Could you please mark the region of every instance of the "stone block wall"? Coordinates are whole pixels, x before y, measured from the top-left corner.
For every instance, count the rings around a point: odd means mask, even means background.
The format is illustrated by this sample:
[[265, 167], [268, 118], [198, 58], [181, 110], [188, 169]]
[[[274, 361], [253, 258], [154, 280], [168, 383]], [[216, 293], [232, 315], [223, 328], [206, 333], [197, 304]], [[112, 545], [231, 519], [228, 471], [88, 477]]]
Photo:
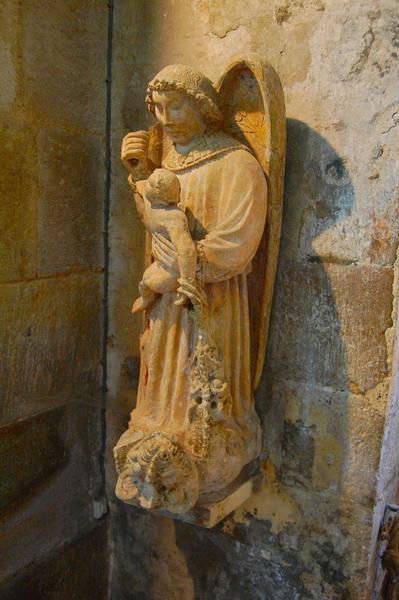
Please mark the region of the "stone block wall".
[[124, 429], [134, 403], [137, 384], [140, 318], [131, 316], [130, 309], [143, 268], [144, 237], [119, 158], [120, 139], [126, 132], [147, 127], [152, 121], [144, 106], [145, 84], [164, 65], [175, 62], [191, 64], [215, 80], [234, 54], [255, 52], [273, 64], [281, 78], [286, 96], [288, 139], [282, 243], [267, 358], [256, 405], [264, 425], [264, 488], [211, 532], [158, 517], [118, 503], [113, 495], [115, 476], [112, 458], [107, 467], [113, 539], [107, 547], [106, 524], [93, 518], [102, 500], [101, 360], [102, 336], [104, 166], [108, 7], [104, 0], [4, 0], [0, 7], [0, 141], [1, 145], [0, 270], [0, 598], [23, 600], [86, 600], [107, 598], [107, 560], [112, 563], [111, 600], [197, 600], [252, 600], [365, 600], [372, 597], [378, 529], [386, 502], [397, 501], [399, 411], [397, 358], [394, 353], [397, 324], [397, 256], [399, 221], [397, 185], [398, 63], [397, 9], [395, 0], [254, 0], [244, 3], [233, 0], [121, 0], [115, 1], [111, 138], [112, 143], [108, 363], [108, 440], [110, 448]]
[[[0, 59], [2, 70], [0, 93], [0, 224], [0, 441], [0, 598], [85, 599], [104, 597], [106, 586], [105, 526], [93, 518], [93, 501], [103, 492], [100, 462], [101, 436], [101, 371], [103, 260], [102, 230], [104, 191], [105, 90], [108, 11], [103, 1], [47, 0], [3, 0], [0, 7]], [[88, 581], [99, 570], [104, 574], [89, 593]], [[78, 573], [80, 560], [85, 567]]]
[[397, 185], [398, 63], [397, 10], [396, 1], [256, 0], [246, 3], [231, 0], [160, 0], [152, 3], [122, 0], [115, 5], [115, 32], [113, 54], [113, 134], [109, 375], [110, 397], [109, 428], [110, 446], [125, 427], [137, 387], [139, 318], [129, 315], [143, 267], [143, 237], [118, 156], [121, 138], [126, 132], [147, 127], [151, 120], [144, 107], [145, 84], [161, 67], [174, 62], [192, 64], [215, 80], [234, 54], [255, 52], [272, 63], [281, 77], [286, 97], [288, 137], [282, 241], [271, 330], [263, 378], [257, 397], [257, 407], [264, 424], [264, 488], [233, 515], [211, 531], [161, 519], [112, 500], [113, 466], [109, 467], [113, 538], [112, 599], [122, 600], [130, 598], [239, 600], [245, 598], [268, 600], [344, 599], [361, 600], [371, 597], [374, 574], [376, 538], [384, 504], [397, 500], [397, 404], [393, 350], [396, 328], [397, 276], [395, 272], [399, 224]]

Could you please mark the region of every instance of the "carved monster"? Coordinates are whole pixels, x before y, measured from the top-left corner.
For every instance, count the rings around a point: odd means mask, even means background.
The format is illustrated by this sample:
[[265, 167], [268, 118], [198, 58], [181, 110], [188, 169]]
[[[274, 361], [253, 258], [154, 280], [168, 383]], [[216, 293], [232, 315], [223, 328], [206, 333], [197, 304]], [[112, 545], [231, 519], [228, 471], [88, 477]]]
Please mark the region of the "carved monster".
[[197, 469], [194, 463], [179, 445], [162, 433], [155, 433], [148, 436], [135, 446], [127, 453], [122, 471], [118, 479], [116, 494], [123, 501], [133, 504], [138, 504], [147, 509], [164, 509], [170, 512], [177, 514], [186, 512], [192, 508], [198, 499], [199, 482]]
[[[179, 207], [184, 213], [193, 246], [197, 265], [194, 277], [182, 277], [178, 254], [170, 236], [164, 238], [152, 221], [151, 236], [147, 227], [147, 268], [153, 260], [162, 277], [162, 287], [154, 279], [154, 301], [141, 303], [138, 310], [144, 309], [146, 325], [141, 340], [141, 369], [137, 403], [128, 429], [122, 436], [114, 450], [119, 477], [116, 492], [121, 501], [180, 516], [202, 505], [210, 494], [226, 494], [245, 467], [260, 455], [261, 427], [255, 411], [253, 394], [262, 371], [279, 246], [285, 146], [284, 102], [280, 83], [273, 69], [250, 56], [234, 60], [215, 88], [206, 77], [189, 67], [173, 65], [163, 70], [149, 83], [146, 102], [159, 123], [148, 131], [128, 134], [122, 143], [122, 159], [129, 172], [129, 184], [133, 190], [138, 211], [146, 227], [149, 202], [143, 182], [159, 167], [174, 173], [180, 185]], [[188, 299], [185, 303], [175, 302], [180, 297]]]

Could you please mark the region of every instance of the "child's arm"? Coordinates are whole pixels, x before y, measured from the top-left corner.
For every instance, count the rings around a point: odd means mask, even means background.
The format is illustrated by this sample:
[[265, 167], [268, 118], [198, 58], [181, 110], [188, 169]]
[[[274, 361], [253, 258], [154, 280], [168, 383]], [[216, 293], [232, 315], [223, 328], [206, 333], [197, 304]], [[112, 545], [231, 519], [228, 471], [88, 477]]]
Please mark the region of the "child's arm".
[[144, 181], [140, 181], [134, 182], [130, 174], [128, 180], [128, 181], [134, 195], [134, 198], [137, 211], [141, 220], [144, 221], [145, 208], [144, 195]]

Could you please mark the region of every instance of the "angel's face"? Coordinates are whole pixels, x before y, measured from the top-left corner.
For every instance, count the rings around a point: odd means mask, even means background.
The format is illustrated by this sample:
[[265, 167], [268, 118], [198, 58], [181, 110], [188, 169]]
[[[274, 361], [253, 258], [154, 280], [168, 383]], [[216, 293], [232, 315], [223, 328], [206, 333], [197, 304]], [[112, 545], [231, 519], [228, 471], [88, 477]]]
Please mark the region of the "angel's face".
[[206, 124], [203, 116], [193, 101], [182, 92], [174, 91], [167, 91], [163, 92], [153, 92], [153, 101], [155, 109], [155, 115], [157, 119], [161, 124], [169, 138], [176, 144], [181, 146], [185, 146], [204, 133], [206, 129]]

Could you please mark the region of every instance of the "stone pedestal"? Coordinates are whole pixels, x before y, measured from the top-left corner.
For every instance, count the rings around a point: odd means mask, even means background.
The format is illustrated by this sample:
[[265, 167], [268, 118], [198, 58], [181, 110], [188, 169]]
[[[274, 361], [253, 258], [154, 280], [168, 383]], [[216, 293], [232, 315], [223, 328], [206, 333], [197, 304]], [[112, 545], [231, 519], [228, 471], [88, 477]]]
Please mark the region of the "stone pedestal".
[[191, 510], [179, 515], [170, 512], [164, 509], [158, 510], [150, 509], [153, 514], [176, 519], [205, 528], [212, 528], [235, 510], [250, 498], [252, 494], [260, 490], [264, 481], [264, 476], [259, 467], [259, 459], [256, 459], [244, 467], [235, 481], [218, 492], [201, 495], [196, 505]]
[[263, 478], [262, 474], [258, 473], [241, 483], [237, 481], [230, 491], [219, 495], [219, 499], [210, 500], [205, 504], [196, 507], [191, 511], [182, 516], [181, 520], [206, 528], [212, 528], [249, 499], [252, 494], [260, 489], [262, 484]]

